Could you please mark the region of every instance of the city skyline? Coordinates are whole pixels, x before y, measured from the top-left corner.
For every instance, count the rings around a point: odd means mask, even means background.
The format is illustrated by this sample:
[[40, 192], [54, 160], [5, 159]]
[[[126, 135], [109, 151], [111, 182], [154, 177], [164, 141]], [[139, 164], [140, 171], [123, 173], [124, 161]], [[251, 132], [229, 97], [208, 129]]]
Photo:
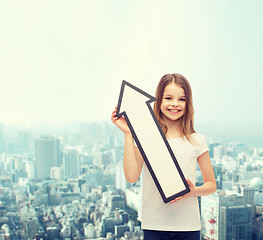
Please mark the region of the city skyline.
[[[99, 239], [138, 240], [142, 239], [143, 233], [140, 226], [140, 189], [141, 181], [131, 184], [126, 181], [123, 169], [122, 159], [123, 155], [123, 136], [112, 124], [104, 123], [81, 124], [74, 127], [56, 128], [50, 129], [41, 127], [25, 129], [0, 126], [0, 164], [1, 176], [0, 180], [1, 226], [0, 237], [10, 237], [10, 239], [43, 239], [43, 240], [68, 238], [74, 240]], [[203, 240], [213, 239], [261, 239], [263, 235], [262, 226], [263, 204], [263, 146], [256, 147], [221, 141], [215, 142], [207, 139], [211, 160], [214, 170], [217, 183], [217, 192], [211, 195], [199, 197], [199, 203], [202, 221], [202, 228], [201, 232]], [[197, 167], [196, 178], [196, 185], [200, 187], [203, 183], [201, 171]]]
[[16, 1], [1, 2], [0, 13], [0, 26], [2, 30], [0, 63], [1, 69], [0, 122], [7, 124], [21, 124], [39, 122], [51, 123], [109, 121], [111, 112], [117, 103], [121, 82], [124, 79], [153, 95], [157, 84], [163, 74], [175, 72], [181, 73], [190, 81], [193, 91], [196, 129], [201, 132], [228, 136], [236, 139], [250, 137], [255, 142], [262, 140], [263, 130], [261, 126], [263, 119], [263, 113], [257, 110], [258, 103], [263, 102], [261, 72], [263, 31], [261, 27], [261, 16], [262, 2], [234, 1], [204, 1], [194, 2], [164, 1], [131, 1], [82, 1], [74, 2], [66, 1], [24, 2], [18, 5]]

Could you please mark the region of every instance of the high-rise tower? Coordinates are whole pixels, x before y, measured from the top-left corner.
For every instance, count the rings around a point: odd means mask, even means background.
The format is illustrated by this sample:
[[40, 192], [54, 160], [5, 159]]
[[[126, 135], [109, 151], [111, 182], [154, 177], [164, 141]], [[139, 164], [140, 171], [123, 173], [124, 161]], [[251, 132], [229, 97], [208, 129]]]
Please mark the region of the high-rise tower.
[[239, 239], [248, 240], [252, 239], [252, 220], [253, 208], [251, 204], [247, 204], [244, 200], [244, 196], [240, 194], [230, 191], [226, 190], [222, 190], [211, 195], [205, 196], [201, 198], [201, 202], [202, 234], [203, 239], [226, 240]]
[[36, 178], [41, 179], [43, 179], [47, 177], [50, 177], [50, 168], [54, 166], [60, 166], [61, 160], [61, 149], [60, 140], [52, 136], [41, 136], [40, 138], [35, 141], [35, 149], [36, 169]]
[[79, 155], [77, 151], [73, 149], [70, 149], [66, 151], [65, 150], [63, 158], [64, 176], [67, 178], [75, 178], [79, 176], [80, 174], [80, 159]]

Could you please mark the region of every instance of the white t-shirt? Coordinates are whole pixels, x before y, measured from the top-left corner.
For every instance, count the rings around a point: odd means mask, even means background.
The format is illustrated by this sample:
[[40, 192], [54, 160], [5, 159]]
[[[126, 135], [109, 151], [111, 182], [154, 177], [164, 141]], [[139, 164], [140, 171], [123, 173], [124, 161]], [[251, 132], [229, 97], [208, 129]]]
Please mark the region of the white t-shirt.
[[[164, 203], [156, 186], [149, 172], [147, 167], [144, 162], [142, 181], [142, 206], [141, 213], [142, 229], [169, 231], [196, 231], [201, 229], [200, 214], [199, 212], [198, 197], [190, 197], [171, 203]], [[185, 137], [168, 139], [170, 145], [185, 177], [195, 184], [196, 182], [196, 176], [197, 158], [204, 152], [208, 151], [208, 147], [204, 136], [198, 133], [194, 133], [190, 136], [197, 144], [190, 143]]]

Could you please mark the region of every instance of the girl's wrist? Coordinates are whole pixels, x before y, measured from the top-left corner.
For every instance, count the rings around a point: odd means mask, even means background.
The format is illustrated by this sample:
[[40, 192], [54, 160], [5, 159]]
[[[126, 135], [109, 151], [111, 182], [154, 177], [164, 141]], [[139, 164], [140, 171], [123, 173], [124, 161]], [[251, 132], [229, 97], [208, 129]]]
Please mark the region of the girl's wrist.
[[199, 196], [198, 193], [198, 187], [195, 186], [195, 187], [191, 189], [192, 195], [195, 196]]
[[124, 136], [127, 137], [132, 137], [132, 135], [130, 131], [128, 132], [124, 132]]

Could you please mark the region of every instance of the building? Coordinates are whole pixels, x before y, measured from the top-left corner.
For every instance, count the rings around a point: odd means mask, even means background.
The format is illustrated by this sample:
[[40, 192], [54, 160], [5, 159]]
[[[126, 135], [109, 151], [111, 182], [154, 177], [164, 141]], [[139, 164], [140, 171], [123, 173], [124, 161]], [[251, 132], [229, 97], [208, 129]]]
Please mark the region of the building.
[[214, 158], [214, 147], [217, 147], [221, 144], [219, 143], [210, 143], [209, 146], [209, 154], [211, 158]]
[[218, 164], [213, 167], [213, 168], [217, 184], [217, 188], [218, 190], [222, 189], [223, 181], [223, 166], [222, 164]]
[[255, 207], [255, 218], [253, 220], [253, 239], [256, 240], [263, 240], [263, 205], [260, 205]]
[[249, 204], [244, 203], [244, 196], [235, 192], [226, 190], [222, 190], [210, 195], [201, 197], [201, 213], [202, 229], [201, 234], [204, 239], [227, 240], [239, 239], [248, 240], [252, 239], [252, 228], [253, 206]]
[[33, 238], [38, 231], [38, 222], [36, 218], [37, 217], [30, 217], [26, 219], [25, 224], [25, 233], [28, 239], [33, 239]]
[[87, 224], [89, 223], [85, 223], [83, 224], [84, 232], [84, 236], [89, 239], [91, 239], [97, 237], [97, 233], [95, 229], [95, 226], [91, 223]]
[[31, 161], [27, 161], [25, 166], [26, 170], [27, 177], [30, 179], [34, 179], [35, 177], [35, 166], [33, 162]]
[[118, 225], [120, 226], [115, 226], [115, 235], [119, 238], [123, 236], [124, 236], [125, 231], [126, 232], [130, 232], [128, 231], [130, 230], [128, 225]]
[[125, 177], [123, 169], [123, 165], [122, 162], [118, 162], [115, 167], [115, 185], [116, 189], [120, 189], [121, 190], [125, 193], [127, 189], [131, 186], [131, 183], [127, 182]]
[[108, 200], [108, 205], [111, 210], [115, 210], [117, 208], [121, 209], [125, 209], [125, 198], [123, 196], [119, 195], [111, 195]]
[[247, 240], [252, 239], [252, 206], [250, 205], [242, 205], [240, 206], [221, 206], [220, 209], [220, 220], [219, 222], [220, 226], [219, 235], [219, 239], [231, 240], [234, 239], [242, 239]]
[[224, 149], [222, 145], [218, 145], [220, 146], [214, 146], [213, 158], [217, 159], [221, 159], [223, 157], [224, 153]]
[[60, 140], [52, 136], [41, 136], [40, 138], [35, 141], [35, 149], [36, 169], [36, 178], [41, 179], [49, 178], [50, 176], [50, 171], [51, 167], [55, 167], [53, 166], [59, 167], [61, 162], [61, 149]]
[[79, 176], [80, 174], [80, 158], [78, 152], [74, 149], [68, 149], [68, 150], [64, 152], [63, 160], [64, 174], [65, 178], [75, 178]]
[[107, 233], [110, 233], [114, 234], [115, 232], [115, 226], [122, 225], [122, 221], [119, 219], [117, 219], [109, 217], [103, 217], [102, 220], [102, 230], [101, 228], [103, 236], [106, 236]]
[[136, 210], [139, 214], [140, 216], [141, 200], [140, 187], [135, 187], [127, 189], [126, 194], [126, 203], [129, 208]]
[[254, 204], [255, 188], [250, 186], [241, 186], [241, 194], [243, 194], [244, 198], [244, 202], [245, 204], [249, 204], [253, 206]]
[[51, 167], [50, 170], [50, 178], [52, 179], [56, 179], [62, 181], [64, 179], [64, 175], [63, 168], [61, 167]]

